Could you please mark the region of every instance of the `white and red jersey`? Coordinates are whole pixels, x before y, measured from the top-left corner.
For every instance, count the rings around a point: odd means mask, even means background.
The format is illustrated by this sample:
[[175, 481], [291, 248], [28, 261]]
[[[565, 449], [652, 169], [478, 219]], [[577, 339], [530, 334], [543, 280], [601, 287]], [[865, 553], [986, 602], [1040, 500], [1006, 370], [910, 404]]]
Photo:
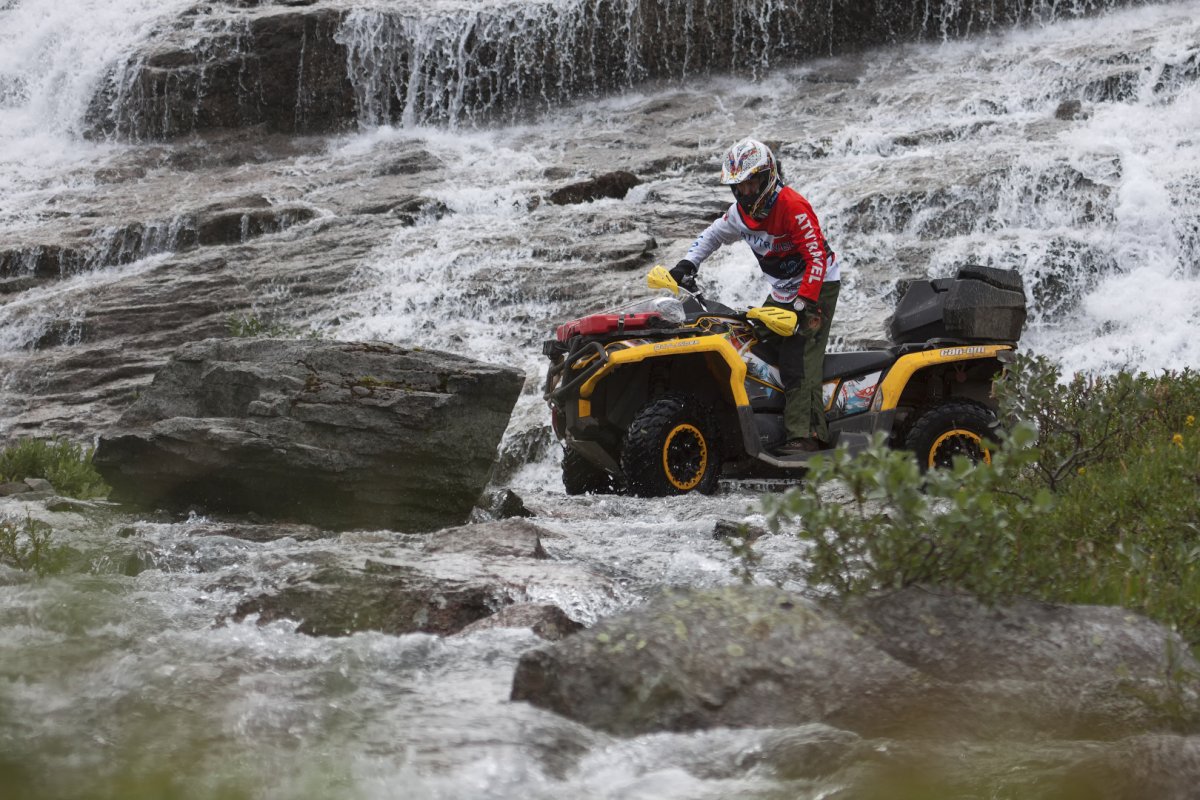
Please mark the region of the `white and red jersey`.
[[724, 215], [704, 230], [688, 250], [686, 258], [697, 266], [720, 247], [742, 239], [749, 245], [770, 285], [772, 298], [781, 303], [792, 303], [799, 297], [816, 302], [824, 281], [838, 281], [840, 277], [837, 258], [826, 242], [815, 213], [807, 200], [789, 186], [782, 186], [766, 218], [759, 221], [746, 215], [735, 201]]

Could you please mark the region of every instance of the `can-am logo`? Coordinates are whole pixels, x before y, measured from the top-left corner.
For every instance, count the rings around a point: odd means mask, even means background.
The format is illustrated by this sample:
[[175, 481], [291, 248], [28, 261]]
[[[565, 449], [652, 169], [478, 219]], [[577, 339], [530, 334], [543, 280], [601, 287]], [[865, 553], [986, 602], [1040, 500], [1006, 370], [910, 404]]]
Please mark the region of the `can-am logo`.
[[961, 348], [955, 348], [945, 349], [939, 352], [939, 356], [944, 357], [952, 357], [964, 355], [973, 355], [986, 353], [986, 347], [963, 347]]
[[661, 351], [685, 348], [694, 347], [698, 344], [698, 340], [685, 340], [683, 341], [657, 344], [653, 347], [653, 351], [657, 352]]

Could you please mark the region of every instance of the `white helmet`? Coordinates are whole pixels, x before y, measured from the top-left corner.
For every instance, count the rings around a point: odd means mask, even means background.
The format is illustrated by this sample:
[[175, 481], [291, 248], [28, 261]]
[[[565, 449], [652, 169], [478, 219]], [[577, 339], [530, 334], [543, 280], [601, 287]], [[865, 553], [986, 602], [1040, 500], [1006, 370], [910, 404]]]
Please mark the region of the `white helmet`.
[[[723, 160], [721, 183], [731, 186], [738, 203], [747, 214], [758, 219], [765, 218], [778, 188], [782, 185], [776, 161], [769, 147], [756, 140], [748, 138], [735, 143], [728, 151]], [[739, 193], [738, 186], [749, 180], [762, 184], [761, 188], [746, 194]]]

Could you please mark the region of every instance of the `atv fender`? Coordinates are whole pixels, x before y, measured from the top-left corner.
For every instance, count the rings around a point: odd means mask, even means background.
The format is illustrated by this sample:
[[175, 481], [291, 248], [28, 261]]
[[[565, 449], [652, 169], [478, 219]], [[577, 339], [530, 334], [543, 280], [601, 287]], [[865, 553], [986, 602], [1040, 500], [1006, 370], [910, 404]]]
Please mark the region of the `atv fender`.
[[1001, 364], [1010, 358], [1014, 347], [1007, 345], [955, 345], [937, 349], [902, 355], [884, 377], [879, 389], [878, 410], [889, 411], [896, 409], [906, 388], [914, 374], [923, 369], [949, 363], [982, 360], [995, 360]]
[[728, 339], [722, 335], [708, 335], [691, 338], [639, 344], [622, 349], [610, 348], [602, 364], [591, 364], [594, 368], [580, 386], [578, 394], [577, 417], [583, 419], [591, 416], [591, 398], [596, 388], [603, 379], [619, 367], [642, 362], [648, 359], [686, 354], [712, 353], [729, 369], [726, 378], [741, 430], [743, 445], [747, 453], [754, 454], [760, 451], [758, 434], [753, 411], [745, 387], [747, 371], [746, 364]]

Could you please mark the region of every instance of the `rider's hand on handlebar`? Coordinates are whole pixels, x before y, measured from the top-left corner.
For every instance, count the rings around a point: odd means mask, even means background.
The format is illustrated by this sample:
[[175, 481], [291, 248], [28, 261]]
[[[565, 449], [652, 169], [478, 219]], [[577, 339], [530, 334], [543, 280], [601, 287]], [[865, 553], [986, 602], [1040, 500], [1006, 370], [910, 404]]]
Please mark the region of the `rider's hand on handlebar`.
[[696, 280], [698, 269], [697, 265], [689, 260], [684, 259], [679, 262], [668, 272], [678, 285], [687, 290], [694, 293], [698, 291]]
[[801, 336], [813, 336], [819, 331], [824, 322], [824, 314], [816, 302], [797, 296], [794, 306], [798, 316], [797, 334]]

